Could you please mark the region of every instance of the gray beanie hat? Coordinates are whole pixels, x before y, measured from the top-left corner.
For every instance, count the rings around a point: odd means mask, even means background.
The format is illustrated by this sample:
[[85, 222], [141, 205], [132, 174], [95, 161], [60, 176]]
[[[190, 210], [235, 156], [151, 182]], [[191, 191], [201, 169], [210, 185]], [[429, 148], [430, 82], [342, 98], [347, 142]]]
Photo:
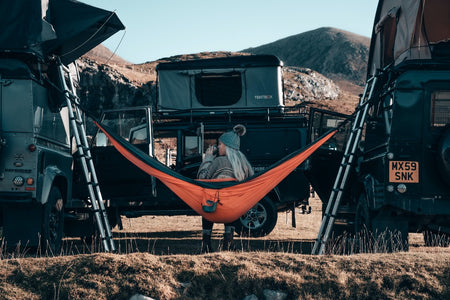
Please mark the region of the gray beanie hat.
[[239, 150], [240, 146], [240, 136], [242, 136], [246, 133], [246, 129], [244, 125], [239, 124], [235, 126], [234, 126], [232, 131], [227, 132], [223, 134], [219, 137], [219, 141], [231, 148], [237, 150]]

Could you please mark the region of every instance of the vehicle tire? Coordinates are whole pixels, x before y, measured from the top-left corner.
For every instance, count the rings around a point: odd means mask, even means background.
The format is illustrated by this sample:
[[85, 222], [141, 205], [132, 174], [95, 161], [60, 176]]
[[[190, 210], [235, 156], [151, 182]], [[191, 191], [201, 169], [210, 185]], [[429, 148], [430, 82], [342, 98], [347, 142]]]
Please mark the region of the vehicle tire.
[[44, 204], [43, 208], [43, 212], [41, 236], [41, 249], [43, 253], [48, 252], [52, 255], [57, 255], [61, 252], [63, 234], [64, 230], [64, 202], [60, 191], [58, 187], [53, 186], [50, 191], [48, 201]]
[[446, 247], [450, 246], [450, 235], [449, 235], [445, 233], [438, 233], [433, 231], [428, 230], [424, 231], [423, 230], [423, 234], [425, 245], [425, 246], [430, 247]]
[[268, 235], [274, 228], [277, 222], [278, 213], [276, 208], [272, 200], [267, 196], [266, 196], [261, 200], [245, 214], [232, 224], [235, 226], [237, 234], [244, 236], [256, 237], [260, 237]]
[[441, 138], [438, 143], [437, 154], [436, 158], [437, 160], [437, 167], [443, 181], [450, 187], [450, 126], [444, 132]]
[[409, 227], [408, 219], [390, 208], [385, 207], [378, 210], [371, 220], [372, 227], [371, 236], [369, 236], [371, 242], [373, 241], [372, 249], [368, 249], [372, 253], [389, 253], [403, 251], [408, 251], [409, 247], [408, 232], [408, 225]]
[[360, 253], [369, 253], [373, 252], [373, 246], [374, 242], [373, 239], [373, 235], [371, 223], [371, 215], [367, 203], [366, 199], [366, 195], [364, 193], [359, 196], [356, 210], [354, 227], [355, 225], [355, 239], [354, 237], [355, 252]]
[[[347, 209], [345, 210], [337, 212], [332, 227], [325, 244], [324, 253], [327, 254], [345, 255], [349, 254], [353, 251], [352, 247], [354, 235], [354, 226], [355, 212], [351, 212]], [[328, 203], [322, 203], [322, 222], [326, 212]]]
[[119, 215], [115, 208], [106, 208], [107, 216], [109, 225], [111, 230], [116, 227], [119, 223], [120, 213]]

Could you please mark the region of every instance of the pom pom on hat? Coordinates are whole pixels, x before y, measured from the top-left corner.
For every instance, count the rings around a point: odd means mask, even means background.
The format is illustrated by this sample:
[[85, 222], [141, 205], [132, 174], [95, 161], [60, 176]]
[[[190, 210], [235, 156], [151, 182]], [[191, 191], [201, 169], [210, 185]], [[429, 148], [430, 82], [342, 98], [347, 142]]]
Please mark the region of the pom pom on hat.
[[219, 141], [231, 148], [237, 150], [239, 150], [240, 144], [240, 136], [243, 136], [246, 132], [246, 128], [244, 125], [238, 124], [233, 127], [233, 131], [230, 131], [223, 134], [219, 137]]
[[233, 127], [233, 130], [239, 137], [245, 135], [246, 131], [246, 127], [244, 125], [238, 124]]

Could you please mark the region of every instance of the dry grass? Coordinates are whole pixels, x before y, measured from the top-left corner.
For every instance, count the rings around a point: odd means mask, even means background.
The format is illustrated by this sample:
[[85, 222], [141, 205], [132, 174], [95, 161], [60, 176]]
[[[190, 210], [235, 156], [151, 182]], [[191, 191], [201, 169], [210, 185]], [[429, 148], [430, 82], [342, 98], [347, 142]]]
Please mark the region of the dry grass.
[[7, 260], [0, 261], [1, 277], [0, 292], [5, 299], [49, 299], [53, 298], [68, 299], [128, 299], [137, 292], [158, 299], [241, 299], [253, 293], [261, 299], [264, 288], [286, 293], [289, 299], [409, 299], [446, 299], [450, 296], [449, 283], [450, 277], [449, 258], [448, 254], [434, 253], [409, 253], [344, 256], [324, 256], [320, 257], [287, 253], [273, 253], [263, 252], [241, 253], [224, 252], [206, 255], [185, 255], [157, 256], [146, 253], [136, 253], [125, 255], [102, 254], [73, 256], [57, 258], [23, 259]]
[[[56, 257], [30, 257], [26, 254], [17, 253], [15, 258], [4, 257], [0, 262], [0, 298], [7, 299], [128, 299], [135, 294], [142, 294], [158, 299], [242, 299], [248, 295], [253, 294], [264, 300], [263, 291], [267, 289], [284, 292], [288, 299], [448, 299], [450, 295], [450, 248], [426, 248], [420, 234], [410, 234], [411, 251], [392, 254], [362, 254], [346, 256], [329, 255], [321, 256], [309, 255], [321, 221], [320, 200], [315, 198], [311, 200], [312, 213], [308, 215], [296, 214], [296, 228], [291, 227], [291, 214], [280, 213], [276, 229], [269, 235], [263, 238], [237, 238], [237, 251], [199, 254], [201, 234], [200, 217], [196, 216], [169, 217], [165, 216], [123, 219], [124, 231], [113, 230], [119, 254], [96, 253], [98, 245], [84, 245], [73, 239], [65, 239], [64, 252], [79, 254]], [[215, 225], [213, 246], [218, 245], [224, 225]]]

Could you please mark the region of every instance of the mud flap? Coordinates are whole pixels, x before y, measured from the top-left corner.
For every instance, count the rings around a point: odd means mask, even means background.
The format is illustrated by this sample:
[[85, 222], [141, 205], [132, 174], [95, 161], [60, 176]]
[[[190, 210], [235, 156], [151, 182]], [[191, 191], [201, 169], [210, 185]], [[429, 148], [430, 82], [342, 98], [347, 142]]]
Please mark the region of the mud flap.
[[388, 211], [379, 213], [372, 221], [372, 230], [374, 235], [375, 241], [375, 252], [388, 252], [407, 251], [409, 247], [408, 242], [408, 221], [400, 216], [395, 216]]
[[7, 248], [14, 248], [20, 245], [20, 246], [35, 247], [39, 245], [39, 238], [41, 230], [42, 218], [42, 205], [30, 205], [32, 206], [8, 207], [3, 209], [3, 236]]

